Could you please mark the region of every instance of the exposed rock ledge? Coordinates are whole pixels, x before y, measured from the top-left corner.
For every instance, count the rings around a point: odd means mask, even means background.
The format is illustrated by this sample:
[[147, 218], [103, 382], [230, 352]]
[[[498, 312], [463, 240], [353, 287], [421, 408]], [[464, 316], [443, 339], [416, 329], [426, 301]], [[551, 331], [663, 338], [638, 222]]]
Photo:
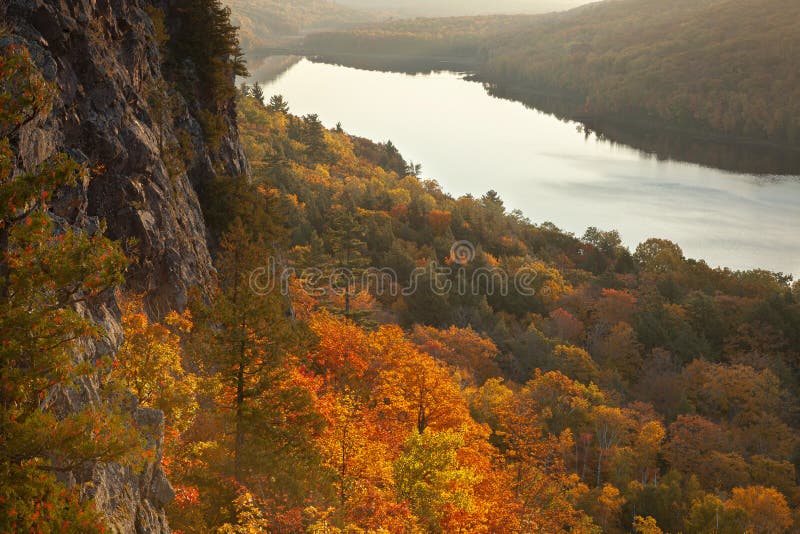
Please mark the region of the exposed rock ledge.
[[[190, 107], [184, 104], [182, 115], [168, 124], [157, 125], [144, 96], [162, 77], [160, 53], [154, 39], [154, 27], [144, 8], [150, 6], [163, 7], [169, 0], [0, 0], [0, 14], [12, 30], [9, 39], [27, 46], [47, 79], [56, 83], [59, 93], [51, 115], [25, 128], [14, 141], [19, 151], [21, 168], [31, 168], [58, 152], [65, 151], [96, 169], [89, 181], [61, 194], [53, 212], [63, 223], [90, 229], [105, 219], [109, 237], [122, 240], [135, 239], [136, 261], [128, 276], [131, 289], [145, 294], [149, 311], [154, 317], [184, 306], [189, 287], [203, 286], [209, 281], [212, 271], [206, 231], [195, 188], [213, 175], [216, 166], [233, 175], [249, 172], [236, 130], [233, 103], [226, 111], [229, 131], [216, 151], [211, 152], [202, 140], [201, 130]], [[71, 473], [68, 478], [86, 486], [116, 532], [169, 533], [163, 507], [174, 495], [160, 465], [164, 419], [159, 411], [138, 407], [133, 399], [128, 408], [146, 433], [148, 443], [156, 452], [156, 460], [139, 473], [119, 465], [96, 465], [87, 472]], [[191, 134], [196, 158], [188, 172], [170, 178], [159, 151], [159, 135], [176, 140], [176, 124]], [[108, 339], [87, 348], [86, 357], [114, 352], [121, 341], [120, 313], [116, 302], [111, 298], [84, 311], [109, 331]], [[92, 401], [98, 396], [98, 384], [88, 381], [80, 391], [63, 400], [64, 410]]]

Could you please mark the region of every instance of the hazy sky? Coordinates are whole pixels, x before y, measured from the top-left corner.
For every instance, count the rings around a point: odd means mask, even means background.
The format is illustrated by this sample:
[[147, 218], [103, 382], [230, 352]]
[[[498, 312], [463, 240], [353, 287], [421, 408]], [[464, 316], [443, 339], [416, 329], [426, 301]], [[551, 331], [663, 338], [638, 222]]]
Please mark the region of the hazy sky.
[[377, 9], [395, 12], [399, 14], [425, 16], [461, 15], [493, 13], [534, 13], [568, 9], [589, 2], [589, 0], [335, 0], [339, 4], [366, 9]]

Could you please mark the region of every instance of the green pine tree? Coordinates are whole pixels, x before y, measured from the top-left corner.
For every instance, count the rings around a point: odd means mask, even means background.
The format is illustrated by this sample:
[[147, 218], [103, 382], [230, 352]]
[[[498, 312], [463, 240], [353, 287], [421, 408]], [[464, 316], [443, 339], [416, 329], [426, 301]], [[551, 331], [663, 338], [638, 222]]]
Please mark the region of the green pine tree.
[[[305, 353], [304, 344], [309, 337], [306, 331], [291, 320], [287, 303], [276, 287], [273, 293], [266, 295], [250, 286], [252, 273], [264, 264], [267, 247], [262, 240], [254, 239], [241, 220], [236, 219], [222, 239], [220, 256], [217, 262], [218, 282], [210, 303], [197, 299], [192, 308], [195, 324], [189, 350], [197, 360], [206, 381], [215, 384], [216, 408], [223, 425], [225, 447], [229, 452], [230, 464], [219, 466], [222, 476], [233, 476], [239, 484], [265, 484], [290, 494], [292, 488], [306, 480], [313, 480], [316, 459], [311, 436], [317, 431], [320, 421], [313, 408], [312, 396], [296, 378], [298, 355]], [[271, 482], [265, 482], [264, 473], [269, 473]], [[297, 487], [297, 498], [305, 491]]]
[[20, 129], [47, 111], [54, 89], [42, 79], [24, 48], [13, 45], [2, 50], [0, 57], [0, 244], [0, 442], [0, 530], [7, 532], [93, 532], [101, 529], [101, 520], [91, 504], [78, 499], [80, 488], [68, 489], [57, 481], [55, 474], [90, 468], [95, 462], [134, 460], [128, 456], [139, 446], [139, 436], [132, 422], [119, 415], [102, 389], [100, 398], [85, 400], [85, 407], [77, 411], [64, 411], [59, 399], [79, 397], [87, 382], [99, 379], [106, 361], [90, 359], [86, 350], [104, 333], [80, 311], [123, 281], [122, 274], [126, 261], [119, 247], [98, 234], [92, 235], [55, 222], [48, 211], [48, 202], [58, 188], [76, 183], [87, 170], [61, 154], [30, 172], [15, 172], [17, 157], [12, 139]]

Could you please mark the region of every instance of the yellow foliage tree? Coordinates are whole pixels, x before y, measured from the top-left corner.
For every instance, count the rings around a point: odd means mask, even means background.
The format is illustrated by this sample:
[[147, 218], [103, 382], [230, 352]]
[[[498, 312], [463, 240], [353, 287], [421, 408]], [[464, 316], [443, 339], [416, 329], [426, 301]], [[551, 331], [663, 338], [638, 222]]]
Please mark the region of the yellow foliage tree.
[[782, 534], [788, 531], [794, 523], [791, 511], [784, 496], [774, 488], [769, 488], [761, 486], [752, 486], [745, 488], [734, 488], [731, 497], [726, 503], [726, 508], [730, 510], [741, 510], [745, 512], [746, 520], [745, 531], [763, 534]]
[[621, 496], [620, 491], [614, 486], [610, 484], [605, 484], [602, 488], [597, 498], [598, 511], [597, 515], [600, 523], [604, 531], [609, 527], [613, 525], [618, 521], [619, 515], [626, 500], [625, 498]]
[[444, 365], [429, 355], [418, 351], [403, 336], [403, 331], [396, 327], [389, 326], [379, 329], [377, 343], [378, 353], [382, 355], [374, 396], [381, 401], [381, 410], [388, 419], [400, 422], [400, 428], [415, 428], [420, 433], [430, 426], [435, 429], [457, 428], [466, 423], [470, 418], [463, 395]]
[[335, 494], [336, 506], [332, 508], [326, 520], [343, 529], [356, 525], [374, 531], [385, 528], [395, 531], [400, 530], [409, 517], [408, 509], [397, 504], [392, 474], [392, 452], [386, 443], [389, 436], [381, 435], [379, 422], [353, 391], [346, 390], [340, 394], [330, 394], [320, 399], [318, 405], [328, 424], [317, 442], [325, 465], [331, 472], [333, 479], [332, 489]]
[[553, 355], [555, 364], [558, 369], [571, 378], [586, 384], [593, 382], [597, 382], [599, 375], [599, 370], [596, 364], [589, 354], [584, 350], [578, 347], [563, 345], [559, 345], [554, 348]]
[[173, 311], [167, 315], [163, 324], [152, 322], [144, 311], [141, 300], [132, 297], [123, 304], [123, 325], [125, 340], [118, 353], [114, 366], [115, 378], [134, 393], [142, 405], [159, 409], [164, 412], [166, 425], [180, 432], [185, 431], [190, 425], [197, 408], [196, 394], [197, 382], [196, 376], [184, 369], [180, 334], [189, 332], [193, 326], [190, 311], [179, 314]]
[[659, 528], [655, 519], [649, 516], [646, 517], [636, 516], [633, 525], [634, 531], [640, 534], [663, 534], [663, 531]]
[[219, 527], [216, 531], [217, 534], [258, 534], [270, 531], [270, 522], [260, 507], [251, 493], [245, 490], [234, 500], [234, 505], [236, 516], [236, 523], [227, 523]]
[[563, 459], [563, 446], [571, 447], [571, 435], [568, 431], [564, 432], [564, 442], [553, 436], [543, 434], [544, 425], [538, 414], [540, 407], [524, 392], [499, 409], [500, 429], [498, 433], [502, 439], [502, 447], [510, 470], [514, 496], [520, 507], [518, 512], [523, 530], [527, 532], [561, 532], [573, 529], [591, 529], [591, 521], [573, 506], [575, 501], [585, 490], [576, 476], [568, 474]]

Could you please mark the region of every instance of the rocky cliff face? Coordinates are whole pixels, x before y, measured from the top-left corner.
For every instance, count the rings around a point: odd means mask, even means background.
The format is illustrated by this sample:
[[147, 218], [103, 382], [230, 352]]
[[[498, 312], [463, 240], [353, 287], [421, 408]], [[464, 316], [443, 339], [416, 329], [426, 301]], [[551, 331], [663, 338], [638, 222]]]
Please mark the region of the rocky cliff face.
[[[212, 271], [206, 229], [195, 189], [221, 169], [230, 174], [248, 173], [247, 163], [238, 140], [233, 103], [224, 111], [228, 132], [213, 150], [205, 144], [195, 110], [182, 97], [172, 95], [177, 104], [167, 121], [157, 114], [147, 96], [164, 86], [160, 53], [148, 9], [165, 6], [170, 0], [0, 0], [0, 14], [11, 32], [5, 39], [26, 45], [47, 79], [56, 83], [59, 95], [49, 116], [23, 129], [16, 140], [21, 168], [32, 168], [58, 152], [66, 152], [94, 169], [89, 180], [61, 194], [53, 212], [64, 223], [90, 229], [105, 221], [109, 238], [135, 241], [128, 250], [136, 258], [128, 276], [131, 289], [144, 294], [151, 314], [157, 316], [185, 305], [188, 288], [208, 284]], [[86, 489], [117, 532], [169, 532], [163, 509], [174, 494], [157, 460], [139, 473], [118, 465], [97, 465], [90, 472], [72, 473], [68, 478], [78, 483], [91, 482]], [[118, 309], [112, 297], [85, 310], [109, 332], [108, 339], [87, 348], [87, 355], [113, 352], [122, 340]], [[128, 407], [147, 435], [160, 460], [164, 424], [160, 412], [139, 407], [132, 398]], [[190, 163], [177, 171], [165, 164], [164, 140], [175, 147], [179, 134], [189, 139], [193, 154]], [[93, 401], [97, 395], [98, 383], [87, 383], [83, 389], [63, 401], [64, 407]]]

